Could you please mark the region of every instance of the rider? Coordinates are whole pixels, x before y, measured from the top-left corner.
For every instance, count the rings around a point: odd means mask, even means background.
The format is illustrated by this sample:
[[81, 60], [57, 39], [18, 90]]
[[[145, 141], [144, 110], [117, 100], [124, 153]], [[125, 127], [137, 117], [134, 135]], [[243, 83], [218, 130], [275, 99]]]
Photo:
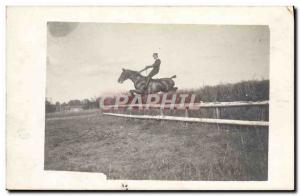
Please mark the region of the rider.
[[147, 67], [143, 70], [146, 70], [150, 68], [153, 68], [149, 74], [148, 75], [146, 79], [146, 84], [144, 88], [144, 89], [148, 89], [147, 88], [151, 79], [154, 75], [158, 74], [160, 67], [161, 61], [158, 57], [158, 53], [153, 53], [153, 57], [155, 60], [155, 61], [152, 65], [146, 66]]

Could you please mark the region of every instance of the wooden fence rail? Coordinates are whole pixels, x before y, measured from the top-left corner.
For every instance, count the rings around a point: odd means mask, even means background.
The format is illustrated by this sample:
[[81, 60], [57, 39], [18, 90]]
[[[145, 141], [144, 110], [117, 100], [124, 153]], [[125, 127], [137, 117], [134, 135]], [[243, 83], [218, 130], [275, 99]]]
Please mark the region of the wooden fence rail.
[[[121, 117], [140, 119], [144, 119], [165, 120], [172, 121], [195, 122], [206, 123], [227, 124], [236, 125], [259, 126], [269, 126], [269, 121], [260, 121], [238, 120], [224, 119], [220, 119], [220, 112], [219, 108], [230, 107], [240, 107], [263, 106], [268, 106], [269, 102], [270, 101], [250, 102], [251, 101], [245, 102], [240, 101], [238, 102], [211, 102], [207, 103], [203, 102], [192, 105], [200, 108], [198, 109], [205, 108], [215, 108], [216, 118], [199, 118], [189, 117], [189, 110], [195, 108], [191, 108], [189, 104], [185, 105], [177, 104], [173, 104], [173, 107], [169, 104], [163, 106], [163, 107], [159, 104], [155, 104], [149, 105], [145, 104], [141, 105], [141, 104], [120, 105], [117, 107], [114, 105], [105, 106], [111, 109], [122, 108], [126, 108], [130, 110], [133, 108], [137, 108], [142, 109], [147, 108], [160, 109], [160, 114], [162, 114], [158, 116], [144, 115], [137, 115], [127, 114], [111, 113], [105, 112], [102, 114], [107, 115]], [[185, 117], [173, 116], [165, 116], [163, 109], [174, 109], [185, 110]]]
[[133, 115], [127, 114], [109, 113], [102, 113], [105, 115], [121, 117], [139, 119], [143, 119], [164, 120], [173, 121], [192, 122], [206, 123], [223, 124], [251, 126], [269, 126], [269, 122], [265, 121], [257, 121], [237, 120], [221, 119], [201, 118], [182, 117], [172, 116], [161, 116], [141, 115]]
[[187, 104], [183, 104], [185, 105], [179, 104], [173, 104], [173, 106], [170, 104], [166, 104], [162, 106], [161, 104], [136, 104], [116, 105], [107, 105], [104, 107], [109, 108], [152, 108], [156, 108], [169, 109], [167, 108], [182, 109], [189, 108], [194, 109], [191, 107], [208, 108], [228, 107], [239, 107], [246, 106], [244, 107], [251, 106], [267, 106], [269, 103], [269, 101], [261, 101], [257, 102], [245, 101], [237, 101], [235, 102], [204, 102], [192, 104], [193, 105]]

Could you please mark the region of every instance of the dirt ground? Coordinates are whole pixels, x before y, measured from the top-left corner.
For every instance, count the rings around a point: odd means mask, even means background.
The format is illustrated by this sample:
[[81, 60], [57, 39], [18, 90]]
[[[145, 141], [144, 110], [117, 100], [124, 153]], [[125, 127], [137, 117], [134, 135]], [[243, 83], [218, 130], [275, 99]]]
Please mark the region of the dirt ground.
[[104, 116], [98, 111], [87, 111], [89, 112], [51, 114], [46, 116], [45, 157], [45, 170], [54, 170], [96, 172], [104, 173], [108, 179], [151, 180], [267, 180], [268, 167], [268, 128], [237, 126], [221, 126], [195, 123], [189, 124], [181, 122], [170, 122], [150, 120], [142, 120], [128, 119], [108, 116]]

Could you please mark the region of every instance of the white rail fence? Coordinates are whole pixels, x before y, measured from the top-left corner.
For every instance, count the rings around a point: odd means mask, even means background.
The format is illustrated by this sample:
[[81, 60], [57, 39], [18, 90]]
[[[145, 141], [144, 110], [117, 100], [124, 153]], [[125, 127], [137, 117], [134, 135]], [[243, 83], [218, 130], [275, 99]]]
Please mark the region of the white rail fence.
[[[172, 121], [192, 122], [199, 123], [208, 123], [221, 124], [234, 125], [257, 126], [269, 126], [269, 121], [260, 121], [240, 120], [224, 119], [220, 119], [220, 108], [231, 107], [243, 107], [264, 106], [268, 106], [270, 101], [249, 102], [251, 101], [245, 102], [240, 101], [238, 102], [209, 102], [205, 103], [205, 102], [194, 104], [191, 108], [189, 104], [183, 105], [181, 104], [165, 105], [163, 107], [159, 104], [155, 104], [149, 105], [145, 104], [141, 105], [142, 104], [118, 105], [111, 105], [105, 106], [110, 109], [115, 109], [122, 108], [132, 110], [132, 108], [145, 109], [160, 109], [160, 115], [153, 116], [151, 115], [145, 115], [123, 114], [107, 112], [103, 112], [104, 116], [105, 115], [128, 118], [143, 119], [163, 120]], [[201, 108], [215, 108], [215, 113], [216, 118], [201, 118], [189, 117], [189, 110], [194, 110], [195, 107], [198, 107], [201, 111]], [[185, 117], [173, 116], [168, 116], [164, 115], [164, 109], [170, 109], [185, 110]]]

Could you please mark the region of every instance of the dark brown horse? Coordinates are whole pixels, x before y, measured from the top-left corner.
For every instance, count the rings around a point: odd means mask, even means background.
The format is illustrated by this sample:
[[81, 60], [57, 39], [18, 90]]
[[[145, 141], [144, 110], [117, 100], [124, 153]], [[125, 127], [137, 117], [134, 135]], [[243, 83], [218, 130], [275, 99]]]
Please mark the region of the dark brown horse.
[[151, 79], [147, 88], [145, 90], [146, 81], [146, 77], [141, 75], [139, 72], [130, 70], [122, 69], [122, 72], [118, 80], [119, 83], [123, 83], [125, 80], [130, 79], [134, 84], [135, 90], [130, 90], [130, 93], [143, 94], [151, 94], [161, 92], [165, 92], [176, 91], [178, 87], [174, 87], [175, 85], [174, 81], [171, 79], [176, 78], [176, 75], [173, 76], [169, 78]]

